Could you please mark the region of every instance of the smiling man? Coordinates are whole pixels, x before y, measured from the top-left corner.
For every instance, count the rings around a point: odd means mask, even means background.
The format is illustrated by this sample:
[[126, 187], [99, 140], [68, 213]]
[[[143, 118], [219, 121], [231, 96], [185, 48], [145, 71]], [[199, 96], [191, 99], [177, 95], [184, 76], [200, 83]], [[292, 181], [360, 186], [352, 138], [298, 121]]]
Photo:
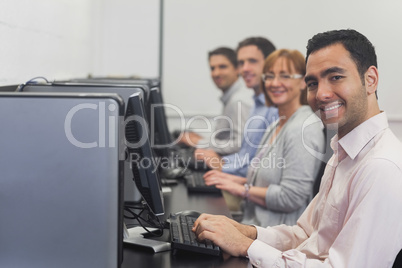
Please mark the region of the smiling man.
[[181, 141], [190, 146], [207, 148], [219, 155], [226, 155], [235, 153], [240, 149], [243, 131], [253, 105], [252, 92], [246, 86], [243, 80], [239, 75], [237, 63], [236, 52], [232, 49], [225, 47], [220, 47], [208, 53], [209, 64], [211, 77], [217, 88], [222, 91], [222, 95], [220, 99], [223, 105], [223, 110], [221, 115], [214, 118], [216, 124], [213, 132], [210, 137], [205, 138], [194, 132], [188, 132], [183, 135]]
[[[239, 42], [236, 50], [237, 54], [237, 64], [239, 72], [245, 82], [247, 87], [254, 93], [252, 97], [253, 102], [253, 106], [246, 123], [246, 127], [240, 149], [237, 153], [228, 155], [223, 159], [212, 151], [203, 149], [197, 149], [195, 153], [196, 157], [205, 161], [210, 168], [220, 170], [227, 173], [239, 176], [245, 177], [251, 160], [254, 156], [260, 144], [260, 141], [267, 127], [278, 118], [278, 112], [276, 107], [268, 107], [265, 102], [265, 98], [261, 88], [261, 81], [262, 70], [266, 57], [276, 49], [272, 42], [263, 37], [249, 37]], [[217, 159], [219, 161], [210, 161]], [[236, 203], [240, 202], [237, 199]]]
[[379, 78], [375, 49], [366, 37], [354, 30], [338, 30], [318, 34], [308, 41], [307, 50], [305, 80], [307, 84], [309, 105], [317, 112], [325, 126], [335, 129], [337, 133], [330, 142], [334, 153], [326, 167], [318, 193], [294, 226], [283, 225], [265, 228], [261, 227], [242, 225], [225, 217], [202, 214], [195, 223], [193, 229], [199, 239], [209, 239], [233, 256], [248, 256], [252, 265], [256, 267], [392, 267], [396, 256], [402, 247], [402, 145], [389, 128], [386, 113], [379, 109], [376, 93]]
[[[338, 43], [325, 48], [313, 54], [308, 62], [309, 72], [306, 76], [305, 81], [307, 82], [309, 93], [309, 103], [313, 109], [320, 112], [320, 116], [323, 122], [329, 127], [338, 131], [338, 138], [341, 138], [363, 122], [380, 113], [375, 93], [377, 88], [378, 76], [378, 72], [375, 59], [372, 59], [373, 63], [360, 75], [358, 68], [351, 68], [357, 64], [352, 55], [349, 57], [339, 57], [339, 55], [347, 55], [348, 51], [342, 43]], [[359, 64], [370, 64], [368, 59], [366, 59], [367, 63], [363, 62]], [[358, 53], [355, 57], [359, 57]]]
[[[247, 120], [243, 138], [240, 150], [236, 153], [227, 155], [223, 158], [212, 150], [204, 149], [198, 149], [194, 152], [197, 159], [204, 160], [207, 165], [214, 170], [206, 176], [219, 176], [219, 171], [237, 176], [246, 177], [251, 159], [255, 156], [256, 152], [259, 147], [261, 139], [264, 134], [267, 127], [278, 118], [278, 112], [277, 108], [272, 106], [268, 107], [265, 102], [265, 96], [262, 91], [261, 86], [261, 77], [265, 59], [276, 49], [272, 42], [263, 37], [249, 37], [239, 42], [237, 49], [237, 63], [240, 74], [251, 92], [253, 92], [253, 107]], [[232, 195], [225, 191], [222, 192], [231, 211], [239, 211], [241, 199]]]

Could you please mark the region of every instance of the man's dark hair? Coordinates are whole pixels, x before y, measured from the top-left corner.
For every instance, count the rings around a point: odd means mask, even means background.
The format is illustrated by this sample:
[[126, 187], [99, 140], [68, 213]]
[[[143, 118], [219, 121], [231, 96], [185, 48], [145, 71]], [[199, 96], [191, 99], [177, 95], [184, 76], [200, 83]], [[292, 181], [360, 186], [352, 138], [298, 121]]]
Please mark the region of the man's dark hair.
[[335, 30], [317, 34], [311, 38], [308, 42], [307, 46], [306, 63], [307, 63], [309, 55], [314, 52], [334, 44], [342, 44], [349, 53], [352, 59], [355, 63], [360, 76], [364, 85], [364, 75], [367, 70], [370, 66], [375, 66], [377, 69], [377, 59], [374, 46], [372, 44], [365, 36], [355, 30], [351, 29], [345, 29], [343, 30]]
[[263, 37], [249, 37], [251, 38], [247, 38], [239, 43], [236, 52], [237, 52], [243, 47], [253, 45], [257, 46], [258, 49], [263, 53], [264, 57], [265, 58], [274, 51], [276, 50], [275, 46], [267, 39]]
[[236, 53], [233, 49], [226, 47], [220, 47], [218, 48], [213, 50], [208, 53], [208, 59], [209, 59], [214, 55], [222, 55], [226, 57], [232, 64], [236, 69], [237, 67], [237, 58]]

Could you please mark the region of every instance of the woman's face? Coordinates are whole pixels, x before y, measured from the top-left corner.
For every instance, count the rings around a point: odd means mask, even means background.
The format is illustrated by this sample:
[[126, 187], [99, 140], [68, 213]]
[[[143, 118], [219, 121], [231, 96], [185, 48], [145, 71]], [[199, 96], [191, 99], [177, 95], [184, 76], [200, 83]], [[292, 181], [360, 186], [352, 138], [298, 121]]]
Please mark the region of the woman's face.
[[300, 106], [300, 100], [301, 90], [304, 90], [305, 86], [304, 79], [303, 81], [304, 76], [296, 72], [294, 68], [294, 64], [290, 62], [290, 70], [288, 67], [287, 59], [283, 57], [279, 57], [275, 62], [271, 68], [264, 72], [265, 77], [264, 82], [266, 92], [272, 103], [279, 108], [289, 106]]

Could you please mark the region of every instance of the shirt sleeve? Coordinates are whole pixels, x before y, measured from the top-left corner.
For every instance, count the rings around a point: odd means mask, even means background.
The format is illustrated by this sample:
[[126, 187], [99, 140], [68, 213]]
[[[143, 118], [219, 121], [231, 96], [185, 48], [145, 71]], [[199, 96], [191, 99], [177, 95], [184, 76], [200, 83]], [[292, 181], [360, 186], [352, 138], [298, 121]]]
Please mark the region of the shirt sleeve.
[[250, 157], [248, 153], [244, 153], [244, 151], [242, 147], [241, 149], [238, 153], [229, 155], [223, 157], [224, 163], [222, 166], [222, 172], [239, 176], [244, 177], [246, 177], [249, 163], [250, 161]]
[[[354, 179], [351, 185], [349, 206], [345, 209], [344, 221], [337, 237], [329, 249], [327, 258], [321, 260], [309, 258], [297, 247], [286, 249], [291, 243], [301, 243], [295, 237], [301, 237], [303, 230], [308, 240], [311, 230], [311, 214], [314, 208], [314, 204], [310, 204], [299, 220], [297, 227], [282, 226], [265, 228], [257, 227], [257, 238], [248, 249], [248, 256], [252, 264], [257, 267], [383, 267], [391, 267], [402, 245], [402, 201], [400, 195], [402, 187], [402, 172], [395, 164], [387, 160], [371, 161], [361, 168], [355, 176], [361, 179]], [[310, 241], [305, 242], [317, 243], [317, 241]]]
[[223, 114], [219, 116], [214, 117], [215, 123], [215, 128], [211, 135], [209, 143], [209, 148], [213, 150], [217, 153], [221, 155], [227, 155], [232, 154], [238, 152], [241, 147], [244, 129], [245, 124], [250, 113], [250, 106], [248, 103], [236, 98], [233, 100], [229, 101], [224, 110]]
[[290, 248], [295, 246], [303, 241], [308, 237], [307, 235], [301, 226], [291, 226], [282, 225], [278, 226], [264, 228], [256, 226], [257, 230], [257, 238], [250, 246], [247, 253], [251, 264], [256, 267], [304, 267], [299, 265], [300, 263], [304, 263], [306, 259], [305, 254], [299, 251]]
[[267, 190], [265, 199], [267, 208], [274, 211], [289, 212], [293, 212], [310, 201], [312, 193], [312, 189], [319, 166], [321, 162], [306, 150], [305, 145], [319, 152], [323, 150], [325, 144], [324, 131], [318, 126], [306, 129], [303, 142], [301, 133], [302, 129], [300, 125], [296, 124], [293, 128], [287, 129], [286, 135], [280, 138], [284, 141], [282, 156], [284, 160], [284, 168], [282, 168], [281, 178], [279, 184], [270, 184]]

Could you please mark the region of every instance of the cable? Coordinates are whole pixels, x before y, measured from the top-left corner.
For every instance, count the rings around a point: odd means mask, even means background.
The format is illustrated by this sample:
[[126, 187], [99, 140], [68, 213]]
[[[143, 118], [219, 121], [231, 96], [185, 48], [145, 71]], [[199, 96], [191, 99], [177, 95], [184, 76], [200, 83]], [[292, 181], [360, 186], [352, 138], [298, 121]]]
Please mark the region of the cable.
[[16, 91], [21, 92], [22, 92], [24, 87], [28, 84], [37, 83], [35, 80], [41, 79], [45, 80], [46, 83], [50, 83], [49, 82], [45, 77], [39, 76], [37, 77], [35, 77], [29, 80], [25, 83], [24, 84], [20, 84], [17, 88]]
[[[154, 215], [147, 205], [143, 203], [142, 207], [137, 206], [133, 206], [125, 205], [124, 208], [124, 217], [128, 219], [132, 219], [138, 221], [139, 225], [148, 233], [143, 237], [159, 237], [163, 235], [164, 225], [157, 216]], [[148, 212], [146, 216], [147, 216], [147, 218], [143, 218], [142, 214], [147, 211]], [[149, 227], [153, 228], [157, 228], [157, 230], [153, 231], [148, 230]], [[137, 213], [133, 210], [141, 210], [139, 211], [141, 212]], [[148, 228], [145, 226], [148, 225]], [[125, 214], [128, 213], [129, 215]]]
[[46, 83], [50, 83], [49, 82], [45, 77], [39, 76], [37, 77], [35, 77], [26, 82], [25, 84], [27, 84], [35, 82], [35, 80], [40, 79], [46, 80], [45, 81]]

